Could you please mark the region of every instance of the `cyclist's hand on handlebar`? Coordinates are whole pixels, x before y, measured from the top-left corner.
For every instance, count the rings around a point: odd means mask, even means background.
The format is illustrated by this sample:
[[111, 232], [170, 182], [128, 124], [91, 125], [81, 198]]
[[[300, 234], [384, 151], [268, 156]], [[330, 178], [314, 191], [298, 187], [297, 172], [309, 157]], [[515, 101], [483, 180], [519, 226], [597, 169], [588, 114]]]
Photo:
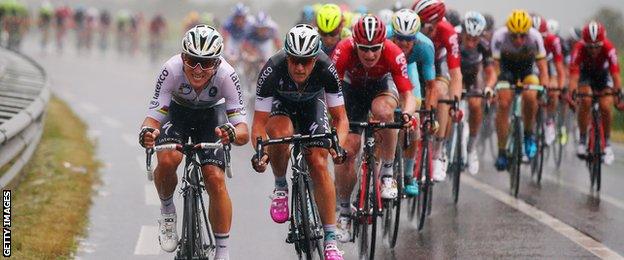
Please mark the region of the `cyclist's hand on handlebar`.
[[139, 135], [139, 142], [142, 147], [147, 148], [153, 148], [155, 144], [155, 139], [159, 136], [160, 132], [159, 130], [151, 127], [143, 127], [140, 132]]
[[618, 88], [616, 91], [617, 95], [615, 97], [615, 103], [614, 103], [616, 108], [621, 111], [624, 111], [624, 95], [622, 92], [621, 88]]
[[494, 91], [492, 87], [488, 87], [486, 86], [483, 93], [486, 98], [492, 98], [494, 95]]
[[222, 144], [228, 144], [235, 141], [236, 139], [236, 133], [235, 128], [231, 123], [227, 123], [222, 125], [215, 128], [215, 135], [220, 138]]
[[251, 160], [251, 163], [254, 170], [259, 173], [263, 173], [266, 169], [268, 165], [269, 161], [269, 158], [267, 154], [266, 153], [262, 153], [262, 157], [259, 161], [257, 155], [258, 154], [254, 154]]
[[417, 120], [416, 117], [407, 113], [402, 113], [401, 118], [401, 122], [403, 123], [403, 127], [409, 129], [409, 130], [413, 130], [417, 124]]
[[340, 149], [340, 154], [336, 151], [333, 149], [329, 149], [329, 152], [332, 157], [334, 164], [338, 165], [343, 163], [345, 162], [347, 157], [347, 153], [346, 150], [342, 149]]

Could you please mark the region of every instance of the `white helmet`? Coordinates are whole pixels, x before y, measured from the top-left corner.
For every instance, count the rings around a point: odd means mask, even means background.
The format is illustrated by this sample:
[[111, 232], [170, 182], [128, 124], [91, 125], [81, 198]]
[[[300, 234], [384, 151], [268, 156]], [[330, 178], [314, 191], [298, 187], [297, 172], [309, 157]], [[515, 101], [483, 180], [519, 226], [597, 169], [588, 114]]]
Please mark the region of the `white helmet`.
[[549, 19], [547, 22], [548, 30], [551, 34], [558, 35], [560, 31], [559, 21], [553, 19]]
[[393, 17], [392, 22], [392, 26], [395, 33], [402, 36], [415, 36], [420, 29], [421, 25], [420, 19], [418, 15], [414, 10], [405, 8], [407, 9], [402, 9], [396, 12]]
[[320, 42], [320, 36], [318, 32], [312, 26], [305, 24], [299, 24], [292, 27], [286, 35], [285, 40], [284, 49], [287, 54], [298, 57], [311, 57], [315, 56], [319, 53], [321, 45]]
[[214, 28], [207, 25], [199, 24], [187, 31], [182, 42], [182, 49], [185, 54], [199, 58], [216, 58], [220, 57], [223, 51], [223, 38], [219, 32]]
[[478, 37], [481, 36], [484, 31], [487, 24], [487, 23], [484, 16], [478, 12], [472, 11], [470, 11], [465, 14], [463, 24], [463, 31], [467, 33], [469, 35], [474, 37]]
[[390, 24], [391, 21], [394, 13], [392, 10], [388, 9], [381, 9], [378, 13], [378, 17], [381, 19], [384, 24]]

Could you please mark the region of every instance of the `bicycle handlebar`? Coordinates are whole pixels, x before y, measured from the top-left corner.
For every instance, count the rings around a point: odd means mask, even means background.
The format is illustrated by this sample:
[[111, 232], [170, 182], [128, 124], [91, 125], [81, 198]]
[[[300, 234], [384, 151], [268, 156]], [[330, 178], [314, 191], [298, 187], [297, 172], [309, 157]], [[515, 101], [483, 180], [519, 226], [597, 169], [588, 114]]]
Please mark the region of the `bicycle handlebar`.
[[180, 152], [188, 156], [191, 151], [197, 151], [211, 149], [224, 149], [225, 168], [225, 172], [228, 178], [232, 178], [232, 176], [230, 156], [231, 144], [223, 144], [219, 141], [212, 143], [205, 142], [194, 144], [177, 144], [173, 143], [160, 145], [156, 146], [153, 148], [146, 149], [146, 167], [149, 175], [151, 173], [151, 157], [154, 152], [166, 151], [170, 151], [175, 150]]

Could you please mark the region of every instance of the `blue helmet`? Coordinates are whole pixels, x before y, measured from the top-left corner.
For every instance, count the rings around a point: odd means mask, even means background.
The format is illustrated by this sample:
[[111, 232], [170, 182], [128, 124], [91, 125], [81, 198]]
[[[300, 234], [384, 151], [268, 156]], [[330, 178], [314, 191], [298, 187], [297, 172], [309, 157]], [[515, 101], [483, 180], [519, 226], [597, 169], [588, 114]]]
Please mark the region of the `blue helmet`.
[[236, 16], [244, 16], [248, 15], [249, 11], [249, 8], [242, 3], [237, 3], [233, 8], [233, 14]]
[[302, 10], [302, 18], [307, 21], [310, 21], [314, 19], [315, 11], [313, 7], [314, 6], [309, 5], [305, 5]]

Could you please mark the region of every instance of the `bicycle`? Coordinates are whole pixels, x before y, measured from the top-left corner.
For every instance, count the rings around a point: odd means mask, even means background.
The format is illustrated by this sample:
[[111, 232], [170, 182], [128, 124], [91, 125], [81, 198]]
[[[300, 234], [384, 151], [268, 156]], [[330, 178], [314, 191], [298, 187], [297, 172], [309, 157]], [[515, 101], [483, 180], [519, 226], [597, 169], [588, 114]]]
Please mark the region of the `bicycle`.
[[419, 110], [415, 112], [420, 113], [421, 123], [421, 130], [422, 136], [418, 149], [419, 151], [415, 166], [414, 177], [416, 180], [420, 191], [418, 197], [410, 197], [408, 203], [409, 207], [408, 212], [408, 219], [411, 223], [416, 216], [417, 225], [419, 232], [423, 229], [425, 221], [427, 215], [430, 215], [434, 183], [432, 177], [432, 156], [433, 136], [439, 127], [438, 123], [435, 120], [436, 109], [432, 109], [428, 110]]
[[[355, 203], [356, 209], [351, 217], [353, 221], [353, 236], [350, 242], [355, 242], [356, 237], [358, 240], [360, 258], [374, 259], [376, 240], [377, 222], [377, 218], [383, 215], [384, 205], [388, 208], [387, 211], [391, 211], [390, 207], [400, 208], [401, 199], [397, 196], [397, 199], [392, 200], [388, 200], [383, 203], [380, 192], [380, 177], [376, 166], [375, 149], [375, 139], [374, 135], [377, 130], [386, 129], [403, 129], [405, 124], [396, 122], [350, 122], [350, 127], [363, 129], [365, 143], [363, 156], [360, 168], [361, 172], [359, 179], [358, 190]], [[396, 234], [398, 234], [398, 214], [395, 214], [395, 221], [392, 240], [396, 243]], [[395, 177], [402, 175], [402, 172], [395, 172]], [[401, 192], [402, 187], [398, 189]]]
[[[210, 256], [214, 255], [216, 248], [215, 237], [207, 217], [202, 191], [206, 189], [201, 172], [201, 165], [196, 156], [197, 152], [208, 149], [224, 149], [225, 173], [230, 178], [232, 178], [230, 156], [230, 144], [223, 145], [221, 142], [209, 143], [202, 143], [194, 144], [190, 143], [184, 144], [167, 144], [159, 145], [147, 150], [146, 164], [148, 171], [151, 170], [151, 157], [154, 152], [176, 150], [185, 155], [185, 159], [184, 174], [182, 178], [181, 193], [184, 199], [184, 209], [182, 225], [182, 235], [179, 241], [177, 253], [174, 259], [204, 259], [208, 260]], [[205, 225], [205, 231], [202, 229]]]
[[315, 250], [320, 260], [324, 258], [322, 243], [323, 235], [324, 237], [323, 229], [312, 193], [311, 178], [303, 154], [305, 147], [305, 143], [317, 140], [326, 139], [332, 139], [332, 148], [341, 156], [346, 156], [344, 151], [339, 145], [336, 130], [334, 128], [331, 133], [304, 135], [296, 134], [292, 136], [283, 138], [262, 140], [261, 136], [257, 138], [256, 151], [256, 158], [262, 158], [264, 155], [264, 147], [272, 145], [283, 144], [293, 144], [291, 151], [292, 190], [291, 205], [289, 232], [286, 239], [286, 243], [293, 244], [299, 259], [312, 259]]
[[562, 97], [567, 93], [567, 87], [562, 89], [551, 89], [548, 91], [560, 91], [561, 94], [559, 102], [557, 106], [557, 111], [555, 115], [555, 119], [556, 135], [554, 143], [552, 149], [553, 158], [555, 165], [556, 169], [559, 170], [561, 165], [564, 153], [563, 152], [565, 149], [567, 142], [568, 130], [567, 126], [568, 114], [565, 102]]
[[510, 173], [510, 192], [514, 197], [518, 197], [520, 172], [523, 152], [522, 149], [523, 132], [521, 98], [522, 91], [533, 90], [540, 92], [544, 92], [544, 87], [537, 85], [526, 85], [519, 83], [511, 84], [507, 82], [499, 82], [496, 87], [496, 90], [507, 89], [511, 89], [514, 91], [514, 95], [511, 107], [511, 112], [512, 116], [511, 123], [511, 131], [508, 135], [507, 147], [506, 148], [507, 156], [511, 158], [508, 170]]
[[604, 154], [604, 150], [606, 143], [599, 102], [600, 98], [608, 96], [614, 96], [618, 94], [610, 92], [611, 93], [595, 94], [576, 93], [573, 98], [591, 98], [591, 112], [592, 118], [588, 133], [587, 151], [585, 156], [580, 157], [585, 160], [590, 174], [590, 188], [598, 192], [600, 191], [601, 185], [601, 173], [602, 157]]
[[469, 132], [467, 117], [463, 114], [467, 109], [467, 105], [466, 98], [487, 98], [484, 94], [469, 93], [464, 90], [462, 92], [462, 96], [461, 100], [438, 100], [439, 103], [449, 104], [451, 106], [449, 113], [452, 119], [451, 138], [448, 144], [449, 159], [449, 172], [452, 177], [452, 197], [455, 204], [457, 204], [459, 196], [460, 178], [461, 172], [464, 171], [467, 164], [466, 160], [467, 152], [467, 139]]

